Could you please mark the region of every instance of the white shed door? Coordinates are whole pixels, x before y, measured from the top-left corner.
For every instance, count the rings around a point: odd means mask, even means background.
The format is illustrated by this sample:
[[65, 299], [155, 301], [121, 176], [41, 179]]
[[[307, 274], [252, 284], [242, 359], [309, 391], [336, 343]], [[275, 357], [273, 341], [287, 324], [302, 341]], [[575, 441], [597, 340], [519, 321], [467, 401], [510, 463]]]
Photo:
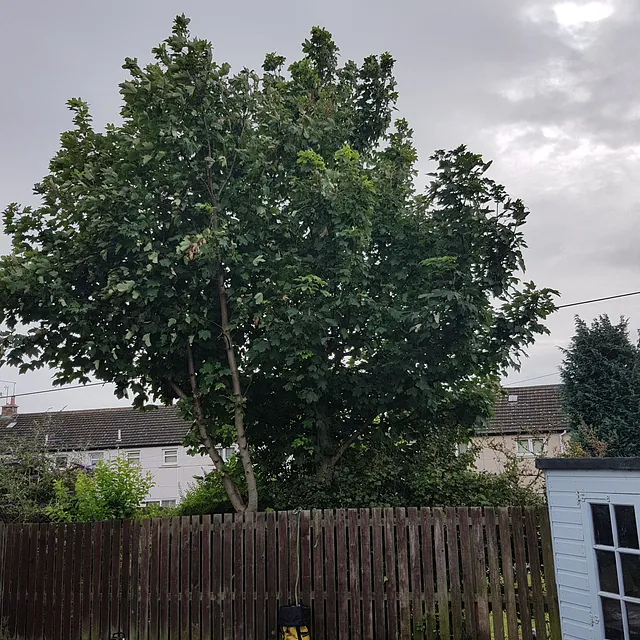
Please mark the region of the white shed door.
[[[600, 613], [594, 617], [595, 627], [600, 629], [600, 637], [604, 640], [640, 640], [640, 543], [639, 539], [640, 521], [640, 496], [623, 494], [597, 497], [591, 494], [586, 500], [583, 523], [591, 525], [591, 555], [587, 550], [587, 557], [591, 562], [592, 587], [594, 611]], [[585, 527], [586, 541], [589, 545], [588, 527]]]

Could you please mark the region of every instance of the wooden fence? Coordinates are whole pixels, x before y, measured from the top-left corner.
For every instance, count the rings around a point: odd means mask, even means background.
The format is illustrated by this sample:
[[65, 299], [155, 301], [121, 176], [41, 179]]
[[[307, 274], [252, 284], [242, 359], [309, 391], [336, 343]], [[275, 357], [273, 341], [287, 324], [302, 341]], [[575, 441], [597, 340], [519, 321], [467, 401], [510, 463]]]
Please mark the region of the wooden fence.
[[414, 508], [273, 513], [239, 516], [232, 515], [77, 524], [39, 525], [0, 525], [0, 613], [9, 638], [32, 640], [107, 640], [120, 630], [127, 640], [276, 639], [277, 607], [300, 598], [312, 607], [312, 640], [382, 640], [402, 638], [497, 640], [534, 637], [561, 640], [547, 508], [476, 508], [418, 509]]

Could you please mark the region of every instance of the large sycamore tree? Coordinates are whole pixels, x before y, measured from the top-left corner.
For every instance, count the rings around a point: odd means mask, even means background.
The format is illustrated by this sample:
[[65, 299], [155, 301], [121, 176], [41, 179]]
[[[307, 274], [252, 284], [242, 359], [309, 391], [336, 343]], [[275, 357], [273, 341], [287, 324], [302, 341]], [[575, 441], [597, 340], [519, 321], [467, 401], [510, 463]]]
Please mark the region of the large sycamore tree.
[[[257, 455], [271, 479], [286, 472], [329, 479], [345, 452], [360, 439], [402, 430], [412, 442], [437, 424], [469, 424], [488, 411], [484, 391], [543, 329], [542, 320], [553, 308], [551, 293], [520, 281], [526, 207], [485, 175], [490, 165], [464, 148], [434, 153], [432, 181], [422, 195], [414, 190], [417, 159], [408, 123], [393, 119], [396, 95], [392, 56], [387, 53], [338, 66], [338, 49], [327, 31], [314, 27], [299, 60], [287, 67], [282, 56], [268, 54], [260, 74], [244, 70], [232, 76], [229, 64], [215, 62], [210, 42], [189, 36], [187, 18], [177, 17], [170, 37], [152, 51], [156, 61], [142, 68], [134, 58], [124, 63], [131, 77], [121, 84], [121, 123], [96, 130], [85, 102], [70, 100], [75, 126], [63, 135], [48, 175], [34, 188], [42, 203], [34, 208], [11, 204], [4, 213], [5, 230], [14, 244], [0, 264], [0, 317], [6, 329], [2, 362], [23, 368], [53, 367], [57, 384], [94, 379], [115, 383], [119, 395], [130, 394], [139, 408], [153, 399], [169, 404], [177, 402], [192, 425], [189, 442], [211, 458], [236, 511], [258, 508]], [[242, 482], [237, 481], [222, 461], [219, 445], [238, 443]]]

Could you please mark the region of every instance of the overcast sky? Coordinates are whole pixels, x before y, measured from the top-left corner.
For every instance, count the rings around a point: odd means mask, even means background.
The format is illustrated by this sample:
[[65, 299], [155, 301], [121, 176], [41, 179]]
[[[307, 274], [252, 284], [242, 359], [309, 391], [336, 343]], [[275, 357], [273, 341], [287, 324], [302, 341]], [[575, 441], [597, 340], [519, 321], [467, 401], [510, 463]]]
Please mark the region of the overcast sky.
[[[291, 59], [299, 54], [299, 46], [314, 24], [332, 31], [344, 57], [359, 60], [369, 54], [389, 50], [396, 59], [400, 115], [408, 118], [414, 129], [423, 174], [428, 170], [427, 158], [433, 150], [465, 144], [494, 161], [492, 176], [505, 184], [509, 192], [522, 198], [532, 211], [526, 227], [528, 278], [562, 292], [561, 304], [640, 289], [639, 267], [640, 141], [640, 1], [608, 0], [565, 2], [514, 0], [326, 0], [312, 3], [306, 0], [246, 0], [239, 2], [140, 0], [97, 2], [82, 0], [6, 0], [0, 3], [0, 68], [3, 86], [0, 102], [0, 208], [13, 201], [33, 205], [32, 185], [46, 173], [48, 160], [56, 152], [60, 133], [71, 126], [65, 100], [78, 95], [90, 103], [97, 126], [117, 120], [120, 104], [117, 84], [125, 77], [121, 66], [125, 55], [148, 61], [151, 48], [168, 35], [174, 15], [183, 12], [192, 18], [192, 32], [213, 41], [218, 59], [238, 67], [258, 68], [266, 52], [275, 51]], [[633, 330], [640, 324], [640, 296], [558, 311], [548, 323], [552, 335], [539, 340], [510, 382], [538, 378], [530, 384], [558, 382], [557, 368], [562, 356], [558, 349], [572, 337], [574, 312], [589, 320], [601, 313], [630, 316]], [[107, 386], [19, 397], [20, 411], [92, 408], [119, 404]], [[4, 367], [0, 378], [17, 382], [18, 394], [51, 388], [49, 371], [23, 375]], [[0, 253], [7, 250], [7, 239], [0, 234]]]

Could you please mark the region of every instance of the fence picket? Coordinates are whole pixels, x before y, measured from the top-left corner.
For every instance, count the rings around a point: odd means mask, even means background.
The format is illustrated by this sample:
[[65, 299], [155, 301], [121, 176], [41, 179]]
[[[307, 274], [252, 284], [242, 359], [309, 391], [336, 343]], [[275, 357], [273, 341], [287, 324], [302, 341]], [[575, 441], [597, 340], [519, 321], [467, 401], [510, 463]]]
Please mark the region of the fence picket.
[[512, 538], [511, 534], [509, 509], [501, 506], [498, 510], [499, 536], [502, 564], [502, 572], [505, 595], [505, 604], [507, 623], [507, 636], [509, 639], [518, 637], [518, 626], [517, 605], [514, 581], [514, 569], [512, 549]]
[[455, 508], [446, 508], [446, 531], [448, 555], [449, 576], [451, 595], [451, 607], [452, 633], [454, 640], [462, 640], [465, 631], [463, 623], [462, 612], [462, 599], [460, 575], [460, 567], [458, 537], [457, 516]]

